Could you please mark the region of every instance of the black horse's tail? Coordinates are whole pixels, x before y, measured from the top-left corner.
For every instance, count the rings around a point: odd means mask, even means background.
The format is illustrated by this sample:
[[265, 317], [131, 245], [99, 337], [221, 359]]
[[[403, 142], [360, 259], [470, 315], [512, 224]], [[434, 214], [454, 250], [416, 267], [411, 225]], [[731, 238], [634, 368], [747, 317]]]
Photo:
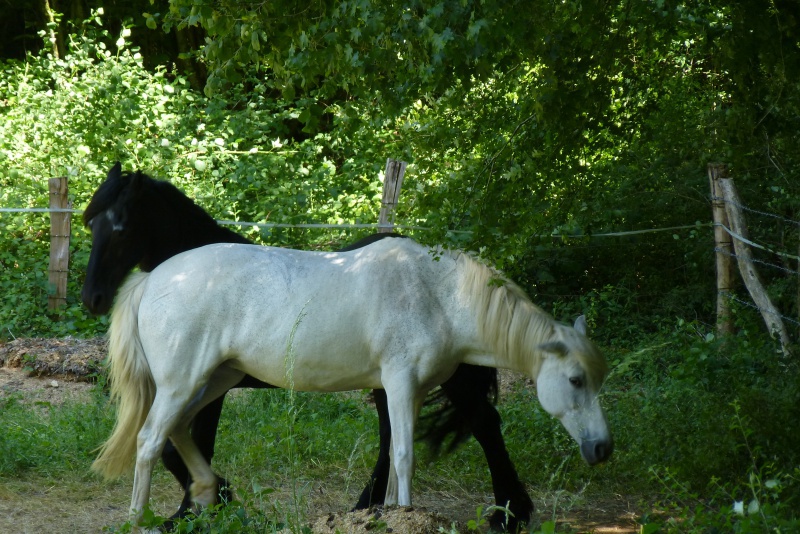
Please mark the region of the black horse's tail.
[[443, 447], [445, 453], [450, 453], [472, 435], [472, 425], [485, 410], [497, 402], [498, 390], [498, 380], [497, 369], [465, 364], [461, 364], [454, 375], [425, 398], [425, 407], [418, 423], [418, 438], [428, 444], [435, 456], [441, 454]]

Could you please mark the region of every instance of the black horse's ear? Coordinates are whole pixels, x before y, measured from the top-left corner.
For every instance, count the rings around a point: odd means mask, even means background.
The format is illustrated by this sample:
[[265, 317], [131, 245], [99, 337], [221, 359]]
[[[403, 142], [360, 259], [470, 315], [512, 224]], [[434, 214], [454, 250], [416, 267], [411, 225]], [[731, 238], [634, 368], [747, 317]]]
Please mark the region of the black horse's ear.
[[137, 192], [141, 189], [142, 185], [146, 178], [146, 176], [139, 170], [138, 170], [130, 175], [130, 187], [129, 185], [131, 191]]
[[107, 176], [107, 180], [119, 180], [121, 176], [121, 170], [122, 172], [121, 164], [118, 160], [112, 167], [109, 172]]

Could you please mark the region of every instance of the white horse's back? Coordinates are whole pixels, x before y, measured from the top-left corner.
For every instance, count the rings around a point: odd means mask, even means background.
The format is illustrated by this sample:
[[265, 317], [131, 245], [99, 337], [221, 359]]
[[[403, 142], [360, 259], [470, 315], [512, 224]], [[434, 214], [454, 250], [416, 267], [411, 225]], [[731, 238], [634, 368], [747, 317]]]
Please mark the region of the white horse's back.
[[422, 372], [418, 379], [435, 385], [444, 378], [440, 369], [426, 377], [424, 359], [434, 353], [441, 367], [441, 354], [449, 348], [444, 340], [452, 340], [452, 326], [448, 314], [455, 302], [451, 279], [454, 261], [449, 255], [435, 260], [428, 249], [408, 239], [386, 239], [355, 251], [338, 253], [308, 252], [259, 246], [225, 244], [211, 245], [171, 258], [151, 274], [140, 307], [140, 327], [145, 350], [152, 365], [198, 373], [198, 381], [222, 361], [274, 385], [302, 390], [329, 391], [382, 387], [381, 368], [397, 357], [406, 365], [411, 357]]

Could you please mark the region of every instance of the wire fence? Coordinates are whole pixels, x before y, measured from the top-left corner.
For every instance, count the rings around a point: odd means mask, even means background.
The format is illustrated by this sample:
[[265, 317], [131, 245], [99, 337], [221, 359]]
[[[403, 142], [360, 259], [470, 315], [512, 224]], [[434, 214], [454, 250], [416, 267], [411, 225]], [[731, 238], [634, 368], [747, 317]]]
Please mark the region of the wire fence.
[[[715, 253], [726, 255], [739, 261], [743, 261], [779, 272], [785, 276], [791, 276], [796, 277], [796, 283], [800, 284], [800, 255], [790, 253], [776, 249], [775, 245], [761, 242], [752, 237], [746, 237], [738, 234], [723, 224], [715, 223], [715, 225], [723, 228], [731, 237], [759, 251], [767, 257], [778, 257], [783, 259], [797, 262], [797, 268], [792, 268], [788, 261], [777, 263], [766, 259], [751, 257], [743, 257], [727, 250], [715, 248]], [[790, 227], [796, 227], [800, 232], [800, 221], [794, 220], [778, 214], [755, 209], [719, 196], [712, 196], [711, 200], [729, 204], [754, 216], [772, 219]], [[765, 313], [776, 316], [788, 323], [800, 327], [800, 315], [798, 318], [790, 317], [772, 310], [766, 310], [760, 307], [750, 300], [744, 300], [740, 298], [733, 292], [725, 291], [726, 297], [740, 305]], [[798, 290], [798, 299], [800, 299], [800, 290]], [[800, 308], [800, 301], [795, 304]]]
[[[753, 239], [739, 235], [724, 225], [720, 224], [731, 237], [765, 253], [798, 262], [798, 269], [791, 268], [785, 262], [780, 264], [757, 258], [743, 258], [734, 253], [716, 248], [715, 252], [727, 255], [739, 261], [745, 261], [778, 271], [786, 275], [796, 276], [800, 284], [800, 256], [775, 249], [775, 245], [760, 243]], [[327, 228], [358, 229], [363, 228], [412, 230], [421, 231], [430, 230], [422, 226], [380, 223], [349, 223], [339, 224], [317, 223], [279, 223], [218, 220], [219, 224], [232, 226], [266, 228], [297, 228], [318, 229]], [[543, 238], [574, 239], [621, 237], [715, 226], [715, 223], [697, 223], [689, 225], [623, 231], [586, 234], [551, 234], [534, 236]], [[712, 196], [711, 199], [731, 204], [743, 211], [757, 216], [769, 218], [800, 229], [800, 222], [777, 214], [755, 209], [739, 203], [732, 202], [721, 197]], [[0, 213], [61, 213], [82, 214], [82, 210], [76, 209], [42, 208], [0, 208]], [[738, 304], [764, 312], [755, 303], [743, 300], [731, 292], [727, 292], [728, 297]], [[777, 314], [782, 320], [800, 327], [800, 320], [781, 314]], [[453, 232], [467, 233], [468, 231], [457, 231]]]
[[[261, 223], [241, 221], [223, 220], [217, 220], [216, 222], [221, 225], [226, 225], [248, 227], [271, 228], [341, 228], [345, 229], [352, 228], [375, 228], [379, 229], [386, 228], [408, 229], [415, 230], [425, 230], [426, 228], [417, 226], [374, 223], [331, 224], [325, 223], [298, 223], [294, 224], [286, 223]], [[0, 208], [0, 213], [61, 213], [82, 214], [84, 211], [77, 209], [55, 208]]]
[[[359, 228], [388, 228], [429, 231], [431, 228], [413, 225], [370, 223], [344, 223], [340, 224], [326, 223], [279, 223], [259, 222], [237, 221], [220, 219], [215, 221], [221, 225], [225, 225], [246, 227], [269, 228], [338, 228], [346, 229]], [[699, 227], [710, 227], [713, 223], [702, 223], [697, 224], [612, 232], [606, 232], [586, 234], [538, 234], [531, 236], [541, 238], [580, 239], [599, 237], [621, 237], [698, 228]], [[0, 208], [0, 213], [63, 213], [82, 214], [83, 210], [75, 209], [47, 208]], [[450, 230], [454, 233], [472, 233], [466, 230]]]
[[796, 326], [800, 326], [800, 321], [786, 316], [774, 311], [770, 310], [765, 310], [761, 308], [751, 301], [746, 301], [739, 298], [732, 292], [727, 291], [723, 294], [731, 300], [739, 304], [752, 309], [770, 314], [780, 318], [787, 322], [795, 325]]

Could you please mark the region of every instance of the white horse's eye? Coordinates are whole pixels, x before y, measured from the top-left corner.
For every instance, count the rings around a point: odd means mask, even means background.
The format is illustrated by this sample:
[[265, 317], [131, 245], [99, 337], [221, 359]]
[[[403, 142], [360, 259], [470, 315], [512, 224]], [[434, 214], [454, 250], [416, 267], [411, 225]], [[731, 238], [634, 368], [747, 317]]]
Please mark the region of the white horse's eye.
[[582, 388], [583, 386], [583, 380], [579, 377], [571, 377], [570, 376], [569, 381], [573, 387], [578, 388]]

